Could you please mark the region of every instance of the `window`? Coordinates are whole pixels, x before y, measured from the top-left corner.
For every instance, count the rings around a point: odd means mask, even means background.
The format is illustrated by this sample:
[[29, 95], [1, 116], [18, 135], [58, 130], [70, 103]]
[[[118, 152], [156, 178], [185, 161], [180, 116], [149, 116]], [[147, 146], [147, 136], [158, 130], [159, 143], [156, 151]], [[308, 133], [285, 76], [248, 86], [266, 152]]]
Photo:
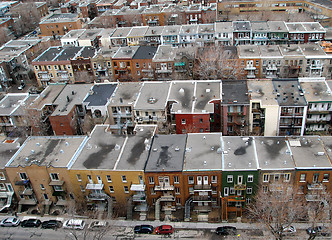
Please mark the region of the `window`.
[[235, 191], [234, 187], [230, 187], [230, 191], [229, 194], [234, 195], [235, 193]]
[[5, 185], [2, 183], [0, 183], [0, 190], [4, 191], [5, 189], [6, 191]]
[[290, 180], [290, 173], [286, 173], [285, 175], [284, 173], [284, 182], [289, 182]]
[[193, 176], [189, 176], [188, 179], [188, 184], [194, 184], [194, 177]]
[[227, 183], [232, 183], [233, 181], [233, 175], [227, 175]]
[[269, 182], [269, 175], [268, 174], [264, 174], [263, 177], [263, 182]]
[[92, 179], [91, 175], [87, 175], [87, 177], [90, 183], [91, 181], [92, 183]]
[[82, 181], [81, 175], [79, 174], [76, 175], [78, 181]]
[[319, 178], [319, 173], [315, 173], [313, 176], [313, 183], [317, 183]]
[[6, 180], [4, 173], [0, 172], [0, 180]]
[[325, 173], [323, 177], [323, 182], [329, 182], [329, 174], [327, 173]]
[[126, 176], [122, 176], [122, 182], [126, 183], [127, 181]]
[[247, 182], [253, 182], [253, 180], [254, 176], [252, 175], [248, 175], [247, 180]]
[[53, 186], [55, 192], [56, 191], [63, 191], [62, 186]]
[[302, 182], [305, 182], [306, 180], [306, 174], [301, 174], [300, 176], [300, 180], [298, 181]]
[[108, 186], [108, 188], [110, 191], [110, 193], [114, 193], [114, 189], [113, 186]]
[[140, 71], [137, 71], [137, 75], [140, 75]]
[[217, 183], [217, 176], [212, 176], [211, 179], [211, 183]]
[[182, 123], [183, 125], [186, 124], [186, 119], [182, 119], [181, 121], [181, 125]]
[[124, 191], [125, 193], [129, 193], [129, 191], [128, 186], [124, 186]]
[[139, 68], [140, 67], [138, 62], [137, 64], [136, 62], [136, 68]]
[[179, 176], [174, 176], [174, 184], [179, 184]]
[[246, 198], [246, 204], [250, 204], [251, 202], [251, 198]]
[[156, 193], [153, 187], [151, 187], [150, 190], [151, 195], [155, 195]]
[[266, 193], [268, 192], [268, 187], [267, 186], [263, 186], [263, 192]]
[[83, 192], [85, 192], [85, 190], [84, 186], [80, 185], [80, 190]]
[[50, 173], [50, 178], [51, 176], [52, 181], [59, 181], [59, 177], [57, 173]]
[[100, 175], [99, 177], [97, 174], [96, 178], [97, 176], [97, 181], [98, 183], [102, 183], [102, 179]]
[[28, 178], [26, 174], [27, 173], [19, 173], [21, 180], [27, 180]]
[[107, 182], [112, 182], [111, 177], [112, 176], [108, 175], [105, 177], [107, 178]]
[[175, 190], [175, 194], [180, 194], [180, 188], [176, 187]]
[[252, 187], [248, 187], [247, 190], [247, 194], [252, 194]]
[[48, 200], [49, 199], [47, 194], [43, 194], [45, 200]]
[[243, 182], [243, 176], [242, 175], [238, 175], [237, 180], [237, 184], [242, 184]]
[[155, 182], [154, 181], [154, 177], [150, 177], [148, 178], [149, 180], [149, 184], [154, 184]]
[[280, 178], [280, 175], [279, 174], [275, 174], [274, 177], [275, 182], [278, 182]]
[[41, 190], [44, 190], [45, 188], [43, 184], [40, 184]]
[[181, 205], [181, 198], [176, 198], [176, 204]]
[[229, 189], [230, 188], [226, 187], [224, 189], [224, 196], [228, 196], [229, 194]]

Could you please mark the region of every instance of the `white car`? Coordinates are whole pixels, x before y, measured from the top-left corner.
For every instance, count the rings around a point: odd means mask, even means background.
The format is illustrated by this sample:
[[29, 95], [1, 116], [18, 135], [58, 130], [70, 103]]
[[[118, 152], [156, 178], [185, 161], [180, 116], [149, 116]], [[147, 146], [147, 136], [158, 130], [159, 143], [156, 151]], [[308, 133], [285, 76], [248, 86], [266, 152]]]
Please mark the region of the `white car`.
[[76, 219], [69, 219], [71, 220], [66, 220], [63, 225], [63, 228], [69, 229], [82, 230], [85, 228], [85, 222], [84, 220]]
[[108, 222], [104, 221], [94, 221], [90, 223], [89, 228], [91, 230], [97, 230], [104, 229], [108, 226]]
[[288, 234], [290, 233], [291, 234], [296, 232], [296, 228], [293, 226], [287, 226], [289, 227], [285, 227], [283, 230], [283, 233]]
[[0, 226], [5, 227], [17, 227], [20, 223], [20, 219], [19, 219], [15, 217], [9, 217], [4, 219], [0, 222]]

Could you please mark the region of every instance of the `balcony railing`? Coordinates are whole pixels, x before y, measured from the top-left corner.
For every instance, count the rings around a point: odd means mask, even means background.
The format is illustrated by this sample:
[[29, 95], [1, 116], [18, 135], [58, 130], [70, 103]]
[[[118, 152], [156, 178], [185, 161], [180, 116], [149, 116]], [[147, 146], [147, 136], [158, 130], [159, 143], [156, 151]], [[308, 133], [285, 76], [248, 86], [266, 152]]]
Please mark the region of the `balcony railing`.
[[211, 184], [203, 184], [199, 185], [194, 185], [194, 191], [212, 191], [212, 189]]
[[160, 201], [168, 201], [166, 202], [171, 201], [175, 201], [175, 197], [171, 195], [165, 195], [160, 197]]
[[135, 194], [137, 195], [133, 195], [133, 201], [136, 202], [146, 202], [146, 195], [144, 194], [145, 195], [141, 194]]
[[211, 210], [211, 206], [194, 206], [194, 209], [193, 210], [197, 212], [210, 212]]
[[105, 200], [108, 196], [105, 192], [102, 192], [98, 193], [92, 193], [88, 195], [88, 199], [91, 200]]
[[255, 67], [251, 65], [247, 65], [245, 68], [245, 70], [256, 70], [256, 67]]
[[209, 196], [193, 196], [193, 202], [211, 202], [211, 197]]
[[234, 186], [234, 190], [246, 190], [246, 184], [235, 184]]
[[310, 190], [324, 190], [325, 188], [325, 186], [321, 183], [315, 183], [309, 184], [308, 182], [307, 187], [307, 189]]
[[174, 206], [163, 206], [162, 209], [162, 211], [176, 211], [176, 207]]
[[161, 184], [163, 185], [155, 185], [155, 186], [154, 190], [157, 191], [172, 191], [174, 190], [174, 186], [166, 184]]

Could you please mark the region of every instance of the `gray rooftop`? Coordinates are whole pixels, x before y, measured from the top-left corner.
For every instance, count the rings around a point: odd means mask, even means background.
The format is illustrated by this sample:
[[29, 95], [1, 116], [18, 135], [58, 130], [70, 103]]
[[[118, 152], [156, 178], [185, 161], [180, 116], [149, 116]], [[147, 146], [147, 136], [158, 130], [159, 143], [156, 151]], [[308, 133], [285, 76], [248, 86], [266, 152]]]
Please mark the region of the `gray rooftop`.
[[319, 22], [304, 22], [306, 23], [302, 23], [302, 24], [308, 33], [309, 32], [320, 32], [325, 33], [326, 31]]
[[234, 105], [243, 104], [249, 104], [248, 92], [247, 85], [246, 81], [222, 81], [222, 92], [223, 90], [222, 102], [225, 104], [236, 104]]
[[4, 169], [5, 166], [20, 147], [20, 144], [17, 142], [13, 142], [15, 143], [0, 143], [0, 169]]
[[67, 166], [80, 146], [84, 140], [86, 136], [65, 136], [61, 137], [57, 136], [56, 137], [50, 136], [52, 137], [29, 137], [24, 143], [18, 152], [13, 157], [7, 165], [11, 167], [23, 166], [29, 166], [33, 164], [40, 166], [67, 167]]
[[58, 96], [65, 86], [64, 84], [55, 84], [53, 85], [49, 85], [40, 93], [39, 97], [34, 100], [34, 101], [30, 106], [30, 108], [40, 110], [42, 110], [45, 105], [52, 105]]
[[182, 171], [183, 167], [184, 158], [186, 143], [187, 135], [183, 134], [178, 134], [176, 135], [156, 135], [153, 140], [152, 147], [151, 145], [150, 153], [145, 170], [147, 172], [177, 172]]
[[76, 39], [82, 35], [87, 29], [75, 29], [68, 32], [68, 33], [64, 35], [61, 39]]
[[181, 25], [181, 28], [179, 34], [182, 35], [194, 35], [198, 33], [198, 25]]
[[164, 31], [164, 26], [151, 26], [153, 27], [148, 27], [148, 29], [145, 34], [145, 36], [158, 36], [162, 35], [163, 29]]
[[251, 22], [251, 25], [253, 33], [256, 32], [260, 33], [265, 32], [269, 32], [270, 30], [268, 25], [267, 22]]
[[123, 83], [119, 82], [116, 90], [111, 99], [111, 102], [112, 106], [127, 106], [132, 105], [132, 107], [137, 99], [137, 98], [143, 83], [135, 82], [129, 82]]
[[232, 22], [216, 22], [215, 25], [215, 32], [218, 33], [229, 32], [233, 32], [233, 27]]
[[152, 59], [154, 56], [157, 50], [157, 47], [149, 46], [140, 46], [135, 53], [133, 57], [133, 59]]
[[102, 125], [97, 125], [92, 132], [88, 140], [81, 150], [77, 158], [73, 164], [69, 169], [77, 169], [81, 170], [84, 169], [113, 170], [122, 150], [123, 149], [126, 137], [122, 135], [114, 135], [107, 131], [108, 126]]
[[87, 97], [84, 101], [85, 104], [86, 102], [88, 107], [95, 106], [105, 106], [109, 101], [113, 93], [117, 86], [117, 83], [102, 83], [100, 84], [94, 84], [91, 91], [89, 91], [89, 93]]
[[12, 114], [25, 100], [28, 96], [28, 94], [7, 94], [0, 102], [0, 116], [8, 116]]
[[259, 45], [260, 54], [262, 58], [266, 58], [271, 59], [272, 57], [275, 58], [282, 58], [279, 47], [276, 45], [261, 45], [260, 47]]
[[320, 138], [316, 136], [311, 137], [307, 136], [308, 137], [290, 138], [288, 139], [291, 150], [295, 164], [297, 169], [311, 169], [309, 170], [332, 168], [332, 165], [328, 158], [328, 157], [324, 151], [324, 147], [321, 143]]
[[137, 171], [139, 170], [143, 171], [147, 160], [152, 139], [156, 129], [156, 125], [137, 125], [135, 129], [136, 133], [135, 135], [128, 135], [128, 138], [122, 154], [118, 163], [115, 170]]
[[250, 95], [251, 99], [255, 101], [260, 100], [262, 105], [266, 106], [267, 105], [278, 105], [278, 103], [276, 99], [276, 95], [274, 93], [274, 89], [273, 85], [272, 80], [268, 79], [262, 79], [260, 80], [253, 80], [247, 81], [248, 88], [248, 92]]
[[185, 158], [184, 162], [183, 171], [193, 171], [222, 170], [222, 158], [221, 141], [221, 137], [222, 137], [221, 133], [192, 133], [188, 134], [186, 147]]
[[170, 83], [168, 82], [144, 82], [140, 92], [137, 100], [135, 104], [134, 109], [139, 110], [165, 110], [167, 105], [169, 88], [170, 88]]
[[251, 25], [249, 21], [233, 21], [233, 28], [235, 32], [250, 32], [251, 30]]
[[296, 45], [294, 44], [289, 46], [285, 45], [279, 45], [280, 51], [283, 56], [289, 56], [298, 57], [302, 57], [303, 55], [303, 54], [299, 46], [300, 45]]
[[192, 81], [172, 81], [170, 93], [168, 101], [175, 101], [172, 105], [171, 112], [176, 113], [192, 113], [193, 109], [193, 102], [194, 104], [193, 97], [193, 96], [195, 96], [194, 90], [195, 91], [196, 82]]
[[33, 62], [39, 61], [37, 62], [46, 61], [52, 61], [63, 49], [59, 47], [50, 47], [35, 59], [34, 58]]
[[79, 36], [79, 40], [92, 40], [96, 38], [98, 36], [99, 36], [102, 30], [103, 29], [87, 29], [83, 34]]
[[168, 61], [173, 61], [175, 57], [177, 48], [173, 48], [172, 46], [168, 45], [160, 45], [159, 44], [158, 49], [154, 57], [153, 58], [153, 62]]
[[127, 46], [125, 47], [120, 47], [116, 53], [114, 54], [113, 59], [121, 59], [125, 58], [128, 59], [132, 59], [139, 47], [140, 46]]
[[116, 28], [115, 30], [110, 37], [113, 38], [126, 38], [129, 33], [131, 30], [131, 28], [129, 27], [125, 28]]
[[259, 58], [260, 56], [259, 46], [255, 45], [238, 45], [237, 47], [239, 55], [239, 58]]
[[254, 141], [255, 141], [257, 155], [259, 164], [259, 168], [263, 170], [273, 170], [294, 169], [295, 165], [293, 159], [292, 159], [290, 150], [286, 142], [286, 137], [255, 137]]
[[327, 85], [326, 81], [306, 81], [308, 82], [301, 81], [300, 84], [304, 93], [305, 99], [309, 102], [331, 102], [332, 100], [332, 94], [330, 89]]
[[212, 102], [213, 100], [217, 100], [221, 99], [221, 87], [222, 89], [221, 81], [215, 80], [217, 81], [197, 81], [196, 83], [196, 87], [194, 107], [194, 111], [197, 113], [213, 113], [214, 111], [214, 105]]
[[54, 61], [68, 61], [74, 58], [82, 48], [83, 47], [65, 47], [67, 48], [63, 48], [63, 50], [57, 57], [52, 60]]
[[24, 100], [24, 104], [20, 105], [19, 106], [18, 108], [14, 109], [14, 110], [11, 115], [14, 116], [24, 116], [28, 115], [28, 106], [40, 95], [36, 94], [29, 94], [27, 98]]
[[147, 31], [148, 30], [148, 26], [141, 26], [139, 27], [133, 27], [127, 36], [128, 38], [133, 37], [133, 38], [136, 37], [141, 37], [145, 36], [145, 34]]
[[324, 148], [326, 152], [329, 157], [330, 161], [332, 158], [332, 137], [330, 136], [322, 136], [320, 137], [323, 144]]
[[164, 26], [164, 28], [162, 34], [164, 36], [169, 36], [178, 35], [180, 31], [181, 27], [181, 25], [167, 25], [169, 26]]
[[306, 106], [307, 104], [305, 98], [299, 88], [299, 83], [297, 80], [289, 79], [274, 79], [273, 82], [274, 89], [277, 94], [277, 99], [279, 106]]
[[223, 171], [232, 171], [247, 170], [245, 171], [253, 170], [257, 170], [258, 166], [257, 165], [257, 160], [255, 156], [254, 142], [253, 137], [243, 137], [233, 136], [235, 137], [227, 136], [222, 137], [223, 155], [222, 153], [223, 161]]
[[310, 58], [311, 57], [317, 57], [321, 58], [326, 56], [326, 54], [325, 52], [319, 45], [315, 44], [301, 44], [301, 46], [300, 47], [306, 57]]
[[212, 24], [199, 24], [198, 31], [199, 34], [214, 34], [215, 32], [214, 28], [214, 24], [210, 23]]
[[55, 13], [51, 15], [51, 16], [40, 22], [42, 24], [52, 23], [59, 22], [76, 22], [78, 18], [78, 14], [76, 13]]
[[279, 32], [284, 33], [288, 32], [288, 30], [284, 21], [268, 21], [267, 24], [270, 30], [270, 32]]
[[81, 105], [90, 90], [92, 86], [92, 84], [74, 84], [76, 85], [70, 84], [72, 85], [67, 85], [60, 94], [59, 96], [54, 103], [54, 104], [58, 106], [56, 108], [52, 114], [52, 116], [65, 115], [66, 115], [77, 105]]

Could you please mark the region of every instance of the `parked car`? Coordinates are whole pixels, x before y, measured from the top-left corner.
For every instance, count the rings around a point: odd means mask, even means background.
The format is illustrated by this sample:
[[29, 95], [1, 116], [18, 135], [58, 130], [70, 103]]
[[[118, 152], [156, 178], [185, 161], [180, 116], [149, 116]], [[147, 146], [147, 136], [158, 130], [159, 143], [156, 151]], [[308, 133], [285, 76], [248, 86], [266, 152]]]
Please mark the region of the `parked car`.
[[56, 228], [60, 228], [62, 226], [62, 222], [61, 221], [53, 220], [47, 220], [49, 221], [45, 221], [43, 222], [41, 227], [46, 229], [47, 228], [55, 229]]
[[25, 83], [23, 82], [22, 81], [18, 87], [18, 90], [23, 90], [25, 87]]
[[323, 226], [317, 226], [315, 227], [310, 227], [306, 230], [308, 234], [315, 234], [319, 236], [321, 235], [322, 236], [329, 236], [330, 234], [329, 229], [327, 227]]
[[295, 233], [296, 232], [296, 228], [293, 226], [289, 226], [284, 228], [283, 229], [283, 233], [287, 234], [290, 233]]
[[94, 221], [92, 222], [91, 222], [88, 228], [91, 230], [95, 230], [104, 229], [108, 226], [108, 222], [104, 221]]
[[149, 225], [137, 225], [136, 227], [135, 225], [134, 232], [137, 233], [146, 233], [150, 234], [153, 233], [153, 226]]
[[162, 226], [158, 226], [155, 230], [156, 234], [172, 234], [173, 232], [173, 227], [170, 225], [160, 225]]
[[19, 219], [15, 217], [9, 217], [5, 219], [4, 219], [0, 222], [0, 226], [5, 227], [17, 227], [20, 223], [20, 219]]
[[236, 227], [230, 226], [224, 226], [222, 227], [218, 227], [216, 230], [216, 234], [219, 235], [235, 235], [237, 230]]
[[21, 222], [21, 227], [39, 227], [41, 225], [41, 221], [38, 219], [28, 219]]
[[82, 230], [85, 228], [85, 222], [84, 220], [76, 219], [72, 219], [65, 221], [63, 225], [63, 228], [71, 229]]

